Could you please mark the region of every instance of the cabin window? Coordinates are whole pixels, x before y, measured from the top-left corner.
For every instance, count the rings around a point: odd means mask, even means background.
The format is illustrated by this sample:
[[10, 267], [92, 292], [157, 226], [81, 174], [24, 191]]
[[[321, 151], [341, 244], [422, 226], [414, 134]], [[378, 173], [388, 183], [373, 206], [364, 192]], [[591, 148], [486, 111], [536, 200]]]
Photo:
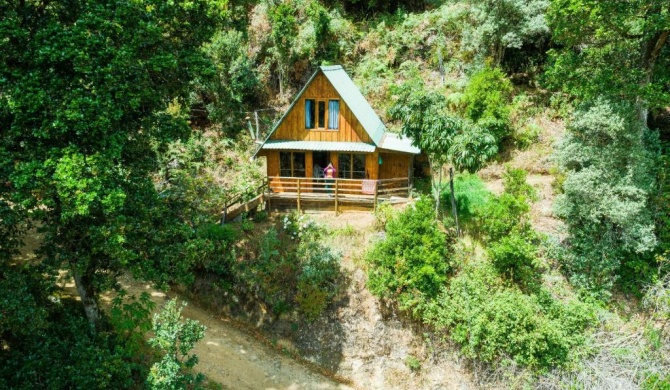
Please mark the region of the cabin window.
[[305, 99], [305, 129], [313, 129], [315, 126], [316, 108], [314, 99]]
[[318, 122], [317, 127], [323, 129], [321, 128], [325, 128], [326, 118], [326, 102], [321, 100], [317, 102], [317, 112]]
[[329, 100], [328, 105], [328, 129], [339, 129], [339, 100]]
[[347, 153], [340, 153], [338, 157], [338, 177], [345, 179], [365, 179], [366, 177], [365, 165], [366, 155], [365, 154]]
[[285, 177], [305, 177], [305, 153], [301, 152], [280, 152], [280, 176]]

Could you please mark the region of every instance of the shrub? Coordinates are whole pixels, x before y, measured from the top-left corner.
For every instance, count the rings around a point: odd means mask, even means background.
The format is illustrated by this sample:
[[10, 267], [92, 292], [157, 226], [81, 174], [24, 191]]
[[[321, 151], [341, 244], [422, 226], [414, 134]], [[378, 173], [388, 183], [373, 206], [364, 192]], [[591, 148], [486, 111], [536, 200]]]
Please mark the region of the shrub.
[[323, 245], [320, 240], [324, 230], [305, 216], [297, 213], [293, 213], [286, 216], [273, 227], [260, 237], [249, 258], [235, 263], [233, 270], [236, 285], [250, 293], [257, 299], [271, 307], [275, 314], [278, 315], [297, 308], [310, 320], [316, 319], [337, 294], [341, 274], [339, 266], [339, 256]]
[[526, 295], [516, 289], [495, 287], [501, 285], [492, 269], [479, 263], [476, 267], [460, 273], [449, 286], [444, 288], [438, 297], [424, 307], [424, 321], [440, 330], [447, 330], [451, 339], [460, 344], [462, 353], [467, 357], [480, 359], [486, 362], [491, 362], [508, 356], [519, 364], [543, 368], [548, 368], [565, 364], [570, 361], [572, 351], [585, 342], [584, 330], [595, 323], [595, 317], [592, 308], [578, 302], [562, 303], [553, 299], [548, 293]]
[[434, 297], [445, 282], [450, 267], [447, 249], [450, 243], [447, 236], [439, 227], [434, 217], [433, 204], [431, 200], [425, 198], [420, 200], [389, 221], [386, 227], [386, 238], [374, 246], [367, 256], [370, 265], [369, 274], [369, 287], [372, 293], [378, 296], [397, 299], [401, 309], [406, 310], [415, 306], [425, 297]]
[[489, 132], [493, 134], [498, 142], [509, 136], [510, 126], [510, 108], [512, 88], [511, 82], [507, 79], [502, 71], [498, 68], [492, 68], [488, 66], [473, 74], [464, 92], [463, 99], [467, 106], [466, 112], [468, 117], [476, 123], [486, 128]]
[[529, 286], [535, 282], [539, 264], [539, 260], [537, 256], [537, 246], [531, 241], [536, 237], [531, 233], [524, 233], [517, 230], [512, 230], [508, 235], [495, 242], [489, 244], [487, 251], [492, 264], [499, 273], [506, 278], [522, 285]]
[[537, 199], [537, 194], [535, 189], [527, 183], [527, 172], [522, 169], [513, 168], [510, 166], [506, 166], [503, 175], [503, 182], [505, 193], [507, 193], [517, 197], [522, 197], [527, 201], [533, 201]]
[[476, 211], [476, 219], [480, 234], [486, 243], [496, 241], [504, 237], [513, 229], [518, 226], [528, 226], [527, 215], [530, 206], [523, 199], [504, 192], [499, 196], [493, 198], [487, 203]]

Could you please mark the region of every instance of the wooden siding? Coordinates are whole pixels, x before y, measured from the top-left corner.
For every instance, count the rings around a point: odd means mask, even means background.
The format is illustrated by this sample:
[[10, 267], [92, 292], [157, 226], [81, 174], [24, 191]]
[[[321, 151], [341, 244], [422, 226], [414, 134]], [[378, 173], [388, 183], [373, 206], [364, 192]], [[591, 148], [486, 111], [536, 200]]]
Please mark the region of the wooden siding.
[[[316, 141], [345, 142], [359, 142], [372, 143], [371, 139], [360, 123], [351, 112], [327, 78], [320, 72], [315, 78], [270, 138], [274, 140], [293, 140]], [[339, 129], [335, 130], [319, 129], [305, 129], [305, 99], [326, 100], [326, 109], [328, 99], [339, 99], [340, 103], [339, 122]], [[326, 127], [328, 122], [326, 117]]]
[[410, 171], [412, 156], [407, 154], [384, 153], [380, 153], [382, 159], [382, 163], [379, 167], [379, 179], [387, 179], [403, 177], [410, 177]]

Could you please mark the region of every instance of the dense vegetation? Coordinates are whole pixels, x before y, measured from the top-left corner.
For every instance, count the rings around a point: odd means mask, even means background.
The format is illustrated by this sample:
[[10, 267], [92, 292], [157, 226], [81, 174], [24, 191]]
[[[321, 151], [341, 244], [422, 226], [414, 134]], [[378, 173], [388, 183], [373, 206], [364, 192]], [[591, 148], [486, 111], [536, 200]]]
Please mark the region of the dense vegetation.
[[[127, 297], [117, 280], [124, 271], [162, 287], [191, 284], [206, 276], [217, 289], [263, 304], [275, 316], [294, 312], [313, 322], [337, 296], [344, 280], [338, 257], [320, 239], [328, 232], [296, 214], [268, 222], [263, 213], [232, 228], [219, 225], [220, 206], [237, 194], [250, 192], [261, 175], [259, 162], [248, 162], [254, 147], [246, 132], [255, 113], [264, 134], [318, 65], [342, 63], [391, 129], [411, 136], [429, 158], [434, 180], [420, 201], [382, 223], [385, 234], [366, 254], [370, 290], [396, 307], [411, 320], [454, 342], [473, 367], [521, 367], [528, 381], [577, 388], [595, 386], [615, 367], [632, 367], [626, 385], [650, 388], [669, 387], [670, 255], [670, 7], [661, 1], [535, 0], [470, 1], [460, 0], [395, 2], [343, 0], [328, 3], [315, 0], [87, 1], [0, 1], [0, 350], [0, 388], [167, 388], [199, 386], [203, 380], [190, 370], [196, 361], [187, 352], [204, 332], [197, 324], [182, 321], [174, 301], [150, 322], [153, 306], [147, 297]], [[501, 177], [505, 189], [497, 195], [488, 191], [476, 173], [540, 142], [546, 120], [565, 125], [565, 132], [552, 154], [555, 193], [554, 214], [562, 220], [566, 231], [547, 235], [534, 228], [530, 211], [538, 196], [522, 170], [509, 166]], [[41, 237], [36, 260], [18, 257], [27, 234]], [[62, 272], [75, 281], [77, 302], [57, 284]], [[117, 297], [104, 311], [99, 297], [112, 289]], [[457, 171], [452, 190], [443, 183], [448, 167]], [[641, 313], [645, 323], [629, 322], [631, 312]]]

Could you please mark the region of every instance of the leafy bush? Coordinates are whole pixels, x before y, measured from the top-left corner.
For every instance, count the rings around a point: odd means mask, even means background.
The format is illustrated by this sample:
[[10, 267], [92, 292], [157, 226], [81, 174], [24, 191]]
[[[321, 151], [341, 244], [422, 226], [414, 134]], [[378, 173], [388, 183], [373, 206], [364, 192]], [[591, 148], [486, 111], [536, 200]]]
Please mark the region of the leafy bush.
[[542, 368], [548, 368], [568, 363], [571, 357], [570, 352], [585, 342], [584, 330], [589, 326], [594, 324], [595, 318], [592, 308], [578, 302], [562, 303], [551, 298], [549, 294], [526, 295], [515, 289], [500, 288], [501, 284], [491, 268], [481, 263], [463, 271], [433, 300], [426, 304], [423, 309], [425, 321], [439, 330], [448, 330], [449, 337], [460, 345], [462, 353], [469, 358], [477, 358], [489, 363], [507, 356], [520, 364]]
[[466, 112], [468, 117], [477, 124], [485, 128], [494, 135], [498, 143], [510, 135], [510, 108], [512, 88], [511, 82], [507, 79], [502, 71], [498, 68], [486, 67], [472, 75], [463, 95], [464, 100], [467, 106]]
[[305, 216], [296, 212], [286, 216], [261, 236], [247, 259], [234, 263], [233, 270], [236, 285], [252, 295], [257, 299], [271, 307], [276, 315], [295, 309], [300, 310], [309, 321], [318, 317], [339, 291], [339, 282], [341, 275], [339, 264], [339, 256], [321, 243], [323, 229]]
[[510, 194], [517, 197], [522, 197], [528, 201], [533, 201], [537, 199], [537, 195], [535, 189], [527, 183], [527, 172], [522, 169], [517, 169], [507, 165], [503, 174], [503, 185], [506, 193]]
[[368, 253], [367, 258], [370, 265], [368, 285], [372, 293], [378, 296], [396, 299], [403, 310], [411, 309], [423, 299], [435, 296], [445, 281], [450, 268], [447, 249], [450, 243], [447, 236], [439, 227], [434, 217], [433, 204], [429, 199], [423, 198], [389, 221], [386, 226], [386, 238], [375, 245], [373, 249]]
[[154, 336], [149, 340], [149, 344], [164, 354], [161, 360], [153, 365], [147, 378], [147, 384], [150, 389], [157, 390], [166, 390], [186, 388], [196, 388], [204, 382], [204, 375], [200, 373], [194, 375], [190, 371], [198, 362], [197, 355], [188, 353], [194, 348], [195, 344], [204, 337], [206, 327], [195, 320], [182, 318], [181, 313], [186, 304], [177, 305], [177, 301], [174, 299], [167, 302], [159, 313], [155, 314], [152, 321], [152, 328]]
[[493, 242], [499, 240], [505, 236], [516, 227], [520, 225], [524, 226], [528, 226], [527, 215], [530, 208], [523, 198], [516, 197], [508, 193], [504, 193], [499, 196], [493, 198], [482, 207], [478, 208], [476, 212], [476, 219], [480, 234], [485, 242]]
[[526, 286], [536, 283], [536, 274], [540, 264], [537, 255], [537, 247], [533, 241], [533, 235], [529, 233], [522, 233], [515, 229], [511, 231], [508, 235], [495, 242], [490, 243], [487, 251], [491, 263], [500, 274], [513, 281]]

